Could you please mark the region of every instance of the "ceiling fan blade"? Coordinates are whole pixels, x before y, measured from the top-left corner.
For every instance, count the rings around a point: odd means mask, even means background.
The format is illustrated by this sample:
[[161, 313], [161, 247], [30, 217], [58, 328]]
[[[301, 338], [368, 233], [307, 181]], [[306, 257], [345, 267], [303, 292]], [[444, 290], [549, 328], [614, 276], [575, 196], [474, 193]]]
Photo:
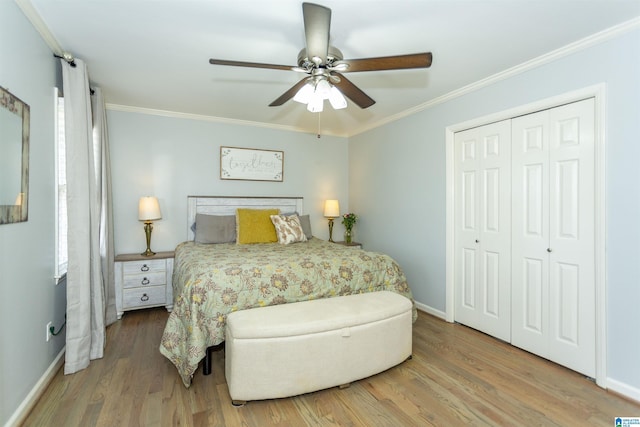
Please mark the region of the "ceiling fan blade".
[[294, 97], [301, 88], [306, 84], [310, 77], [305, 77], [278, 98], [268, 105], [271, 107], [283, 105], [285, 102]]
[[383, 57], [369, 58], [336, 61], [336, 64], [348, 64], [348, 68], [340, 71], [345, 72], [375, 71], [386, 70], [424, 68], [430, 67], [432, 62], [432, 54], [429, 52], [423, 53]]
[[238, 61], [225, 60], [215, 59], [210, 59], [209, 62], [213, 65], [236, 66], [244, 67], [272, 69], [285, 70], [289, 71], [292, 70], [293, 66], [280, 65], [272, 64], [259, 63]]
[[375, 100], [374, 100], [367, 95], [354, 84], [345, 77], [339, 73], [334, 73], [340, 78], [340, 82], [332, 82], [344, 95], [350, 99], [361, 108], [365, 109], [375, 104]]
[[303, 3], [303, 12], [305, 32], [307, 56], [312, 62], [314, 57], [320, 58], [322, 64], [326, 62], [329, 44], [329, 39], [331, 16], [331, 9], [327, 8], [323, 6], [311, 3]]

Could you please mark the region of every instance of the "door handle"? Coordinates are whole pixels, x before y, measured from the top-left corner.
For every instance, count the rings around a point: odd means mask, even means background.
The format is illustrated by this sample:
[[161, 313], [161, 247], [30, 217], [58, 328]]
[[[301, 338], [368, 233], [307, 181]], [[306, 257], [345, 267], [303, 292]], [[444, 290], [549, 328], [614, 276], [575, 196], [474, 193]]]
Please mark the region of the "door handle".
[[552, 249], [551, 248], [547, 248], [547, 252], [550, 253], [552, 252]]

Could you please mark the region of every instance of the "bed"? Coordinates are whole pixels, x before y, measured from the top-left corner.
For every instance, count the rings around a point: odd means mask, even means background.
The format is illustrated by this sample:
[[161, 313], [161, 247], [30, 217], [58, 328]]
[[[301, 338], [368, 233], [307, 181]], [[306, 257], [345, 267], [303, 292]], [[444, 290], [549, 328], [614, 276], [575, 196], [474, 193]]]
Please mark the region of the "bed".
[[200, 228], [204, 217], [218, 220], [224, 217], [232, 217], [236, 209], [275, 209], [290, 216], [304, 212], [301, 198], [259, 198], [188, 197], [188, 240], [176, 246], [173, 277], [174, 307], [166, 325], [159, 349], [176, 367], [186, 388], [190, 386], [192, 376], [209, 349], [223, 342], [226, 317], [231, 312], [250, 308], [358, 293], [388, 290], [404, 295], [413, 302], [413, 321], [418, 317], [411, 291], [403, 272], [395, 261], [386, 255], [327, 242], [311, 236], [309, 224], [305, 228], [305, 241], [288, 244], [276, 243], [237, 244], [231, 241], [218, 243], [201, 243]]

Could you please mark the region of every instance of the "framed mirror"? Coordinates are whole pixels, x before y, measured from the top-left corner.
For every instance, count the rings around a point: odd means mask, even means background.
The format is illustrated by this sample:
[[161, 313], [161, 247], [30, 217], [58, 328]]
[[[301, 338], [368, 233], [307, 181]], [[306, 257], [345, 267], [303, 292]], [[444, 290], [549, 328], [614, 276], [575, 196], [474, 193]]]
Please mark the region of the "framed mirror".
[[28, 180], [29, 158], [30, 112], [29, 106], [4, 88], [0, 86], [0, 224], [28, 221]]

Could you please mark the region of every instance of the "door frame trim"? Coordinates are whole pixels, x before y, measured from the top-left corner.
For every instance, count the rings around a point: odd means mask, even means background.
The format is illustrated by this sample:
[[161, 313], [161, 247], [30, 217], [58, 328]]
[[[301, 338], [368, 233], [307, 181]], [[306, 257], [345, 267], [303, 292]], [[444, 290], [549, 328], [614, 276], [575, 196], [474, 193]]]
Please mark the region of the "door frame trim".
[[589, 98], [595, 98], [595, 129], [594, 136], [595, 210], [594, 214], [595, 226], [594, 234], [595, 238], [595, 305], [596, 385], [606, 389], [607, 374], [606, 369], [607, 350], [606, 327], [606, 234], [605, 131], [605, 83], [603, 83], [581, 89], [481, 117], [449, 126], [445, 129], [446, 135], [446, 262], [445, 270], [446, 290], [445, 321], [454, 322], [455, 293], [454, 284], [454, 242], [454, 134], [457, 132], [548, 109]]

